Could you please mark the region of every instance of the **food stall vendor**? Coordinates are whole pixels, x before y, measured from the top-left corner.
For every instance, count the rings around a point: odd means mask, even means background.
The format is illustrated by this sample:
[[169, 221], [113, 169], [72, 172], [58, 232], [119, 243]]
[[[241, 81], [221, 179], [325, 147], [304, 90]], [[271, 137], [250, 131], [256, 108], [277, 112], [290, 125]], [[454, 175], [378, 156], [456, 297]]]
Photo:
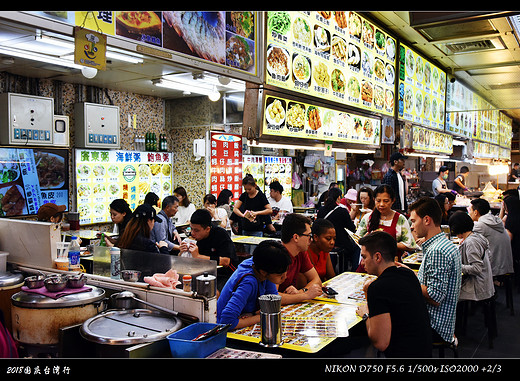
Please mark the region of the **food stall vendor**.
[[439, 169], [438, 173], [438, 177], [432, 182], [432, 189], [434, 196], [436, 196], [441, 193], [453, 192], [452, 191], [452, 190], [447, 187], [447, 185], [446, 181], [448, 177], [449, 170], [447, 166], [441, 166]]

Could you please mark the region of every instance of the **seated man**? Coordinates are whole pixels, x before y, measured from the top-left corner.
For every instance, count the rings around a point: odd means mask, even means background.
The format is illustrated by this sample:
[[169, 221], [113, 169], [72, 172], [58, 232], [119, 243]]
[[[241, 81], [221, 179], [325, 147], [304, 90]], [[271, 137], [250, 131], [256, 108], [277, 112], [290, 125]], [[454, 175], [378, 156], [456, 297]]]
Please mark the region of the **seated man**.
[[217, 289], [221, 290], [227, 280], [235, 268], [237, 260], [235, 246], [226, 230], [220, 227], [216, 227], [212, 226], [212, 218], [210, 212], [205, 209], [197, 209], [190, 218], [191, 238], [197, 241], [196, 244], [183, 241], [180, 246], [180, 252], [188, 251], [192, 257], [205, 259], [214, 260], [222, 267], [217, 270]]
[[[267, 200], [273, 209], [273, 219], [279, 219], [280, 215], [279, 212], [288, 213], [293, 213], [293, 207], [291, 199], [282, 195], [284, 188], [278, 181], [274, 181], [269, 184], [270, 190], [270, 196]], [[276, 209], [278, 212], [274, 213]]]
[[278, 294], [276, 286], [285, 280], [287, 269], [291, 261], [291, 257], [284, 246], [279, 242], [271, 240], [261, 242], [254, 250], [252, 257], [244, 260], [226, 283], [217, 301], [217, 324], [231, 324], [232, 329], [237, 329], [260, 323], [260, 318], [258, 302], [258, 297], [262, 295]]
[[171, 218], [177, 213], [179, 202], [175, 196], [166, 196], [162, 202], [161, 210], [157, 214], [157, 216], [163, 223], [155, 224], [151, 232], [151, 237], [152, 241], [157, 242], [163, 241], [167, 243], [168, 250], [171, 254], [178, 253], [181, 240], [179, 235]]
[[[287, 271], [287, 279], [280, 285], [278, 289], [282, 297], [282, 304], [290, 304], [312, 299], [322, 294], [322, 282], [307, 253], [311, 239], [311, 222], [309, 218], [299, 214], [292, 213], [286, 216], [282, 225], [281, 236], [282, 242], [293, 259]], [[305, 283], [304, 287], [300, 289], [296, 287], [302, 274]]]
[[366, 323], [367, 333], [375, 348], [383, 352], [387, 358], [404, 357], [432, 357], [432, 336], [426, 304], [422, 294], [421, 285], [413, 271], [405, 267], [397, 266], [394, 260], [397, 250], [396, 240], [389, 233], [382, 231], [374, 231], [358, 240], [361, 247], [361, 262], [368, 273], [378, 277], [368, 280], [363, 287], [366, 296], [367, 304], [360, 305], [357, 310], [358, 315], [363, 317]]

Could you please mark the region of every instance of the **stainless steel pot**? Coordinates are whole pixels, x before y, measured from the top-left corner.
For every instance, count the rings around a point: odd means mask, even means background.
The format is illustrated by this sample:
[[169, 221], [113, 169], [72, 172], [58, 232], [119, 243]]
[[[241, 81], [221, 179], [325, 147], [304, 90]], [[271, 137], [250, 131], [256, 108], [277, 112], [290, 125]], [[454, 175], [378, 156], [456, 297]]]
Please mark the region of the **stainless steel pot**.
[[39, 294], [21, 291], [11, 296], [11, 303], [12, 331], [14, 339], [22, 343], [38, 345], [55, 345], [59, 343], [59, 332], [60, 328], [66, 327], [82, 323], [106, 309], [105, 290], [91, 285], [91, 290], [79, 293], [66, 295], [55, 299]]
[[198, 294], [205, 296], [210, 298], [215, 296], [217, 287], [217, 281], [215, 276], [208, 273], [209, 272], [204, 272], [203, 274], [196, 277], [196, 282], [195, 289]]

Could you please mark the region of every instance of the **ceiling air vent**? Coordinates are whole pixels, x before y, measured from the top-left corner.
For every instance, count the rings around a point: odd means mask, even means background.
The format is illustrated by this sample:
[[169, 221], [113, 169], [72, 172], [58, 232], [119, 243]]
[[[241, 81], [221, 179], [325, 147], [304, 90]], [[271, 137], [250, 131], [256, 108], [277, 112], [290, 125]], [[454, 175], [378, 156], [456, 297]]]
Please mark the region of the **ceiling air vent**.
[[482, 40], [463, 42], [448, 43], [444, 45], [450, 53], [453, 54], [484, 51], [503, 48], [499, 42], [497, 45], [497, 39], [486, 39]]

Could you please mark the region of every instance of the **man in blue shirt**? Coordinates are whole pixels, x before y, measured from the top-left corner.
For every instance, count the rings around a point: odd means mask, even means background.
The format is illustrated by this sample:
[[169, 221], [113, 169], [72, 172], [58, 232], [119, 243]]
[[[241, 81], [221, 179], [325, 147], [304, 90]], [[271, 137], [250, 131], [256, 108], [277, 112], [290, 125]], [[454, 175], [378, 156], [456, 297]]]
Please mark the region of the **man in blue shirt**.
[[446, 236], [441, 230], [441, 210], [436, 200], [424, 196], [410, 206], [410, 217], [411, 229], [416, 237], [426, 239], [422, 245], [423, 253], [423, 260], [419, 269], [418, 276], [422, 289], [422, 293], [426, 300], [432, 328], [433, 342], [445, 341], [450, 343], [454, 342], [456, 310], [461, 284], [461, 259], [457, 248]]
[[281, 283], [285, 280], [287, 269], [291, 261], [291, 256], [285, 247], [276, 240], [268, 240], [260, 243], [254, 250], [252, 257], [242, 261], [226, 283], [220, 294], [217, 303], [217, 324], [231, 324], [232, 329], [238, 329], [260, 323], [258, 300], [260, 295], [278, 294], [276, 285]]
[[[162, 202], [162, 209], [157, 215], [163, 222], [159, 224], [155, 224], [151, 232], [151, 237], [152, 241], [157, 242], [163, 241], [167, 243], [168, 250], [171, 254], [179, 252], [180, 237], [171, 218], [178, 212], [179, 200], [174, 196], [166, 196]], [[177, 240], [177, 243], [173, 242]]]

